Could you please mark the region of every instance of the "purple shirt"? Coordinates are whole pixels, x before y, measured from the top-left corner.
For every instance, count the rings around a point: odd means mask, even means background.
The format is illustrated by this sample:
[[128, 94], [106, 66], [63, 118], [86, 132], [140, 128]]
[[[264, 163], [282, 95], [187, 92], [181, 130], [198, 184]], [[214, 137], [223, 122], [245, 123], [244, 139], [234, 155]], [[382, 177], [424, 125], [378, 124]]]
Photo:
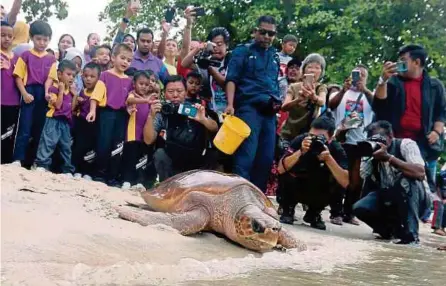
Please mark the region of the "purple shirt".
[[150, 111], [150, 107], [149, 104], [138, 104], [137, 106], [136, 104], [137, 111], [132, 113], [129, 119], [129, 121], [127, 131], [126, 141], [143, 141], [143, 130]]
[[[64, 94], [62, 103], [61, 108], [56, 110], [55, 106], [53, 104], [49, 104], [50, 109], [47, 113], [47, 117], [62, 118], [66, 118], [70, 123], [72, 119], [72, 104], [73, 96], [72, 94], [68, 89]], [[50, 95], [56, 100], [59, 93], [59, 88], [54, 86], [51, 86], [49, 90]], [[53, 97], [56, 96], [55, 98]]]
[[80, 105], [79, 113], [79, 116], [85, 119], [90, 111], [90, 101], [91, 93], [86, 92], [86, 89], [83, 89], [78, 96], [84, 99], [84, 101], [78, 105]]
[[149, 53], [148, 59], [144, 59], [141, 53], [137, 50], [134, 54], [133, 61], [132, 59], [131, 67], [132, 67], [138, 70], [152, 70], [159, 78], [164, 83], [169, 75], [168, 71], [166, 67], [162, 61], [151, 53]]
[[42, 56], [37, 55], [34, 50], [28, 50], [23, 53], [18, 60], [14, 72], [15, 75], [25, 79], [24, 82], [26, 86], [35, 84], [44, 85], [46, 80], [50, 77], [57, 81], [56, 63], [56, 59], [52, 54], [47, 53]]
[[105, 101], [105, 105], [113, 109], [118, 110], [126, 107], [125, 103], [128, 95], [132, 88], [132, 79], [126, 76], [124, 77], [120, 77], [108, 71], [105, 72], [101, 73], [100, 80], [104, 83], [106, 90]]
[[10, 106], [16, 106], [20, 105], [20, 93], [17, 88], [13, 74], [14, 69], [18, 59], [18, 57], [14, 55], [11, 60], [7, 54], [1, 53], [1, 58], [4, 63], [9, 62], [9, 68], [7, 69], [5, 68], [1, 69], [1, 105]]

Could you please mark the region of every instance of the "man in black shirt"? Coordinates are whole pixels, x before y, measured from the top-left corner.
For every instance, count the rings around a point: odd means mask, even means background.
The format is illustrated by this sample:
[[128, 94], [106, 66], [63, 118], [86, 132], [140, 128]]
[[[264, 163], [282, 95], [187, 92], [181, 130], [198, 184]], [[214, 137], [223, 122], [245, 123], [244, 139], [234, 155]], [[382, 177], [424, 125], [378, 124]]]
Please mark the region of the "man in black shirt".
[[314, 228], [325, 230], [326, 226], [321, 217], [321, 212], [329, 203], [329, 199], [332, 192], [337, 188], [345, 188], [349, 185], [348, 168], [348, 163], [346, 154], [342, 147], [339, 143], [332, 140], [335, 128], [334, 118], [324, 115], [313, 121], [309, 133], [297, 136], [292, 142], [282, 159], [280, 160], [278, 169], [280, 176], [279, 178], [282, 197], [280, 203], [283, 209], [283, 213], [280, 219], [282, 223], [292, 224], [294, 220], [294, 210], [297, 203], [302, 203], [308, 205], [308, 209], [303, 219]]

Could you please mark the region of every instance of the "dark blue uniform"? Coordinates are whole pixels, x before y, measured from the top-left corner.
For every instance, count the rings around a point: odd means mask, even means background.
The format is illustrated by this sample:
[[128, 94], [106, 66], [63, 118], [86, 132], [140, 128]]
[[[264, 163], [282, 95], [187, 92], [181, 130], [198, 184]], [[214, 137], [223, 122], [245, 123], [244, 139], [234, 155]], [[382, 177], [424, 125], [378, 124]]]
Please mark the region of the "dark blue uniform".
[[251, 135], [247, 138], [234, 155], [234, 167], [233, 172], [249, 180], [265, 192], [274, 154], [276, 121], [276, 116], [271, 105], [280, 103], [280, 95], [278, 81], [279, 68], [280, 64], [275, 49], [271, 47], [267, 49], [260, 47], [257, 43], [250, 44], [238, 46], [232, 53], [232, 57], [229, 63], [226, 78], [226, 82], [234, 82], [236, 86], [236, 90], [234, 102], [235, 115], [241, 119], [249, 125], [251, 129]]

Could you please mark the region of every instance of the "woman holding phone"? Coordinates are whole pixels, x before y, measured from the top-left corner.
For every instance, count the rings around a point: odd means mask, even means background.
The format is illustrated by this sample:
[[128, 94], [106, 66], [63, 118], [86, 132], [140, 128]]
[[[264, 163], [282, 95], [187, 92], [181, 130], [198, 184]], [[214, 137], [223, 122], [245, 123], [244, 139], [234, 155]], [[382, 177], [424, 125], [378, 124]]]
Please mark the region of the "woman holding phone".
[[301, 67], [303, 76], [302, 81], [289, 85], [286, 97], [282, 106], [282, 111], [289, 111], [289, 117], [285, 122], [280, 134], [282, 141], [283, 148], [287, 148], [290, 142], [297, 136], [309, 130], [309, 127], [312, 121], [320, 115], [321, 107], [325, 105], [327, 90], [327, 86], [320, 81], [325, 72], [326, 63], [324, 58], [319, 54], [314, 53], [307, 56], [303, 62]]

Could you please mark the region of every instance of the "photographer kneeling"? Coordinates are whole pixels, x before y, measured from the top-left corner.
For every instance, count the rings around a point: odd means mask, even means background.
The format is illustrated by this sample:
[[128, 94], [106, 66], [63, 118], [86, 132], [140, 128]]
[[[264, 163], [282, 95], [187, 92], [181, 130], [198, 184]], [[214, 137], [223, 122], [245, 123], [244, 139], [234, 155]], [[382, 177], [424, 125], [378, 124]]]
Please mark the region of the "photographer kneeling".
[[144, 140], [146, 144], [153, 144], [157, 139], [160, 131], [165, 130], [164, 138], [166, 142], [164, 148], [159, 148], [154, 155], [154, 163], [161, 182], [176, 174], [189, 170], [201, 168], [205, 163], [205, 151], [209, 143], [209, 133], [213, 133], [217, 132], [218, 128], [216, 121], [209, 118], [204, 107], [198, 104], [192, 104], [185, 102], [186, 88], [184, 81], [181, 76], [170, 76], [166, 82], [165, 91], [166, 102], [162, 104], [159, 100], [154, 100], [151, 105], [151, 111], [144, 127]]
[[321, 217], [321, 212], [329, 203], [330, 193], [335, 188], [346, 188], [349, 183], [347, 157], [342, 147], [339, 143], [332, 140], [333, 135], [335, 128], [334, 120], [326, 115], [324, 115], [314, 120], [308, 133], [298, 136], [293, 140], [284, 157], [280, 160], [278, 170], [280, 175], [279, 180], [279, 185], [282, 197], [280, 202], [283, 212], [280, 221], [284, 223], [292, 224], [294, 220], [294, 209], [298, 202], [308, 205], [308, 209], [303, 220], [308, 223], [314, 228], [325, 230], [326, 228], [325, 224]]
[[358, 155], [371, 158], [362, 160], [360, 170], [361, 177], [365, 180], [363, 190], [366, 196], [353, 205], [354, 215], [372, 228], [374, 233], [379, 234], [383, 239], [400, 238], [400, 244], [418, 243], [418, 223], [419, 217], [430, 204], [430, 199], [426, 191], [428, 187], [425, 174], [425, 164], [416, 142], [410, 139], [394, 139], [392, 125], [386, 121], [379, 121], [369, 126], [368, 131], [369, 140], [358, 143]]

